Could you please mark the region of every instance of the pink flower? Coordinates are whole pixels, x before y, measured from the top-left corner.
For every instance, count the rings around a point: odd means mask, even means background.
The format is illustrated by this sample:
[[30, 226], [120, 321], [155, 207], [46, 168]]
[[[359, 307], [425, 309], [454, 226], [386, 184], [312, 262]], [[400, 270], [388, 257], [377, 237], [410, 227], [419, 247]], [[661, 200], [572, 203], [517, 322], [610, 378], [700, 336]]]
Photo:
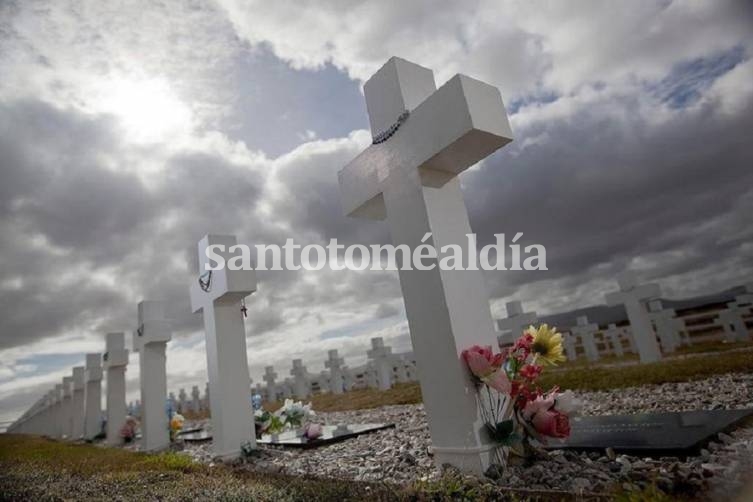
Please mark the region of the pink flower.
[[536, 431], [541, 434], [549, 437], [560, 438], [568, 437], [570, 433], [569, 419], [566, 415], [555, 410], [543, 411], [543, 410], [535, 413], [532, 418], [531, 421]]
[[512, 389], [512, 385], [506, 373], [503, 369], [499, 369], [481, 380], [491, 388], [503, 394], [510, 394]]
[[316, 439], [320, 437], [323, 433], [323, 429], [321, 425], [317, 423], [308, 423], [304, 429], [304, 434], [306, 438], [311, 439]]
[[483, 347], [475, 345], [470, 348], [462, 351], [461, 355], [463, 359], [468, 366], [473, 375], [481, 379], [488, 376], [502, 365], [503, 354], [494, 355], [490, 347]]
[[525, 404], [523, 411], [523, 416], [528, 420], [532, 420], [534, 416], [541, 412], [548, 412], [554, 405], [554, 396], [551, 394], [544, 396], [539, 396]]

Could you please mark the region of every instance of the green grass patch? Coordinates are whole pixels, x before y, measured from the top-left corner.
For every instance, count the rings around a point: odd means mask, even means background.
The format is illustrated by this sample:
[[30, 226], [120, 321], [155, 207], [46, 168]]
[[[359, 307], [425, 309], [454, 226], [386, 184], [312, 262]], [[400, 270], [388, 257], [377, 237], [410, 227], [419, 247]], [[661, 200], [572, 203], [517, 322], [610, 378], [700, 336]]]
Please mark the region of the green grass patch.
[[516, 492], [473, 478], [447, 473], [437, 481], [416, 483], [410, 486], [291, 476], [250, 470], [243, 466], [234, 467], [222, 465], [211, 467], [194, 463], [182, 455], [169, 453], [153, 455], [85, 444], [70, 444], [32, 436], [0, 434], [0, 500], [150, 500], [175, 501], [208, 500], [241, 501], [403, 501], [458, 500], [536, 501], [573, 500], [573, 496], [545, 493]]
[[[375, 408], [387, 405], [414, 404], [422, 402], [420, 387], [417, 383], [407, 383], [403, 384], [397, 384], [387, 391], [381, 391], [374, 389], [353, 390], [339, 395], [328, 393], [312, 396], [310, 400], [315, 411], [342, 411]], [[265, 409], [273, 411], [279, 408], [282, 403], [276, 402], [265, 404]]]
[[557, 385], [564, 389], [596, 391], [644, 385], [695, 380], [709, 377], [715, 375], [734, 372], [741, 373], [753, 373], [753, 351], [726, 352], [682, 359], [669, 359], [656, 363], [617, 367], [606, 367], [594, 364], [583, 367], [575, 367], [562, 372], [544, 372], [540, 380], [542, 387]]

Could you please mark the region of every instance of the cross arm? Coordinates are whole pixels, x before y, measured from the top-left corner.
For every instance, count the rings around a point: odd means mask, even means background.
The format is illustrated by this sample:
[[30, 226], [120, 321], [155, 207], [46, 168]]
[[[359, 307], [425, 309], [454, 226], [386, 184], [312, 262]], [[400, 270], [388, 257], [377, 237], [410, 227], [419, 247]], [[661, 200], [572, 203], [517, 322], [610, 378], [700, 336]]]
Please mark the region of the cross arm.
[[204, 237], [198, 244], [199, 274], [192, 279], [190, 294], [192, 312], [198, 312], [209, 304], [215, 302], [232, 304], [237, 302], [256, 291], [257, 285], [255, 271], [245, 269], [231, 270], [226, 267], [219, 270], [213, 270], [210, 274], [205, 272], [205, 266], [209, 261], [206, 254], [207, 248], [212, 245], [222, 245], [224, 249], [214, 249], [215, 254], [223, 257], [226, 263], [232, 258], [239, 255], [241, 251], [237, 249], [231, 252], [229, 248], [238, 244], [235, 236], [210, 234]]
[[369, 147], [339, 172], [339, 180], [345, 213], [351, 216], [359, 216], [380, 219], [384, 218], [383, 202], [381, 202], [381, 184], [395, 169], [421, 168], [424, 183], [431, 186], [440, 186], [512, 140], [512, 135], [502, 99], [498, 89], [490, 85], [464, 75], [456, 75], [417, 106], [397, 132], [387, 141]]

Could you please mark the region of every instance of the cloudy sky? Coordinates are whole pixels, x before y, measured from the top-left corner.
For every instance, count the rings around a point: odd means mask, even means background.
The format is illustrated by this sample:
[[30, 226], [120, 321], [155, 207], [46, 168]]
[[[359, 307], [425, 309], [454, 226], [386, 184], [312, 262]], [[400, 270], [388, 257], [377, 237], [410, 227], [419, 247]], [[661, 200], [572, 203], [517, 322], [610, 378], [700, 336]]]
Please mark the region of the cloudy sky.
[[[630, 267], [643, 279], [660, 281], [666, 296], [676, 298], [720, 290], [753, 279], [753, 11], [748, 2], [446, 2], [260, 2], [233, 0], [134, 2], [3, 0], [0, 11], [0, 422], [13, 418], [82, 361], [84, 352], [102, 352], [104, 332], [133, 330], [138, 300], [168, 299], [177, 330], [167, 352], [170, 389], [205, 382], [205, 361], [201, 318], [190, 313], [188, 295], [196, 242], [206, 233], [233, 233], [244, 243], [324, 243], [335, 237], [346, 244], [387, 242], [386, 224], [345, 218], [340, 206], [336, 172], [371, 142], [361, 84], [394, 54], [433, 69], [438, 85], [460, 71], [501, 88], [516, 141], [460, 176], [473, 229], [484, 244], [496, 233], [524, 232], [522, 242], [546, 245], [549, 271], [487, 273], [492, 312], [504, 316], [504, 302], [515, 298], [542, 314], [600, 303], [619, 272]], [[410, 346], [396, 272], [259, 272], [259, 290], [248, 302], [247, 340], [251, 377], [259, 382], [265, 364], [274, 363], [279, 374], [287, 376], [293, 358], [303, 357], [311, 371], [320, 371], [326, 350], [338, 347], [351, 366], [362, 362], [369, 337], [381, 335], [399, 351]], [[137, 358], [132, 356], [128, 372], [129, 399], [137, 397]]]

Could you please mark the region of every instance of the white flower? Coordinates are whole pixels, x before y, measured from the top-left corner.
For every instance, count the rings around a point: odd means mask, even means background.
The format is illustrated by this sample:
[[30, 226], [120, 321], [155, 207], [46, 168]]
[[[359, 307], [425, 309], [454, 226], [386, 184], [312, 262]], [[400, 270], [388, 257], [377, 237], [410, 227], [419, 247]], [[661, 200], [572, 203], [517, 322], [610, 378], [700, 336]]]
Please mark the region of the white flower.
[[556, 394], [555, 399], [555, 404], [554, 406], [555, 410], [569, 416], [578, 413], [582, 407], [582, 401], [574, 396], [576, 395], [570, 390], [564, 391], [566, 392]]

